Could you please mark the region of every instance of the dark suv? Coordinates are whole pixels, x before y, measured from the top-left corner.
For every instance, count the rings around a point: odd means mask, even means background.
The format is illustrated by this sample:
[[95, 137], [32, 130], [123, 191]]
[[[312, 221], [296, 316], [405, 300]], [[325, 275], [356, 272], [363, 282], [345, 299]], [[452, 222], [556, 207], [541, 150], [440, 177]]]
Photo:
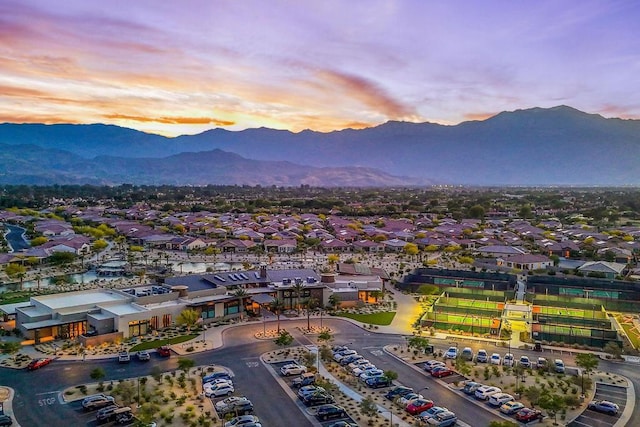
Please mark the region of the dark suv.
[[253, 406], [251, 401], [246, 400], [242, 400], [234, 403], [218, 411], [219, 415], [223, 416], [227, 414], [235, 414], [236, 416], [248, 414], [253, 413]]
[[316, 393], [305, 396], [302, 401], [305, 406], [314, 406], [322, 404], [327, 404], [334, 403], [335, 400], [332, 395], [325, 393]]
[[393, 400], [397, 397], [401, 397], [409, 393], [413, 393], [413, 389], [408, 387], [402, 386], [398, 386], [393, 389], [389, 391], [385, 394], [385, 398], [389, 400]]
[[375, 377], [369, 378], [365, 380], [366, 385], [372, 388], [389, 387], [392, 383], [392, 382], [389, 378], [382, 376], [378, 377]]
[[320, 420], [327, 420], [331, 418], [342, 418], [347, 416], [345, 409], [339, 406], [331, 404], [327, 404], [318, 407], [316, 413], [316, 417]]

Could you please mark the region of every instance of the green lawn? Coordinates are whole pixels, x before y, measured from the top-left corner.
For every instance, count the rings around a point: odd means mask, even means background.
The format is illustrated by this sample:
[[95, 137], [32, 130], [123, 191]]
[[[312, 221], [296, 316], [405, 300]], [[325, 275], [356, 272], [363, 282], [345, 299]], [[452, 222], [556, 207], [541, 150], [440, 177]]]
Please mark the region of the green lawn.
[[343, 313], [337, 313], [336, 316], [341, 317], [346, 317], [366, 324], [379, 325], [383, 326], [391, 324], [396, 312], [379, 312], [381, 313], [367, 314]]
[[186, 335], [167, 339], [162, 339], [150, 341], [143, 342], [136, 345], [129, 350], [132, 352], [154, 349], [163, 345], [169, 345], [178, 344], [195, 338], [199, 335], [195, 334]]

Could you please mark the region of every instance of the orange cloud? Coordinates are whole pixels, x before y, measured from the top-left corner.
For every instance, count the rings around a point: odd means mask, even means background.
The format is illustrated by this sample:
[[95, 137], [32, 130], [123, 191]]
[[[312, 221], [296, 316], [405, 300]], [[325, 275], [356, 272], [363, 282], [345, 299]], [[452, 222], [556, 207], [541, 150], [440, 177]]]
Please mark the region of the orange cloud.
[[375, 83], [363, 77], [353, 75], [338, 71], [325, 69], [317, 72], [316, 75], [325, 81], [337, 86], [338, 89], [344, 91], [349, 96], [351, 96], [373, 109], [380, 112], [390, 118], [395, 119], [406, 117], [414, 115], [413, 108], [405, 105], [395, 99]]
[[45, 92], [34, 89], [25, 88], [17, 87], [12, 86], [0, 85], [0, 93], [2, 96], [13, 97], [42, 97], [50, 95]]
[[231, 126], [235, 124], [235, 122], [212, 118], [202, 117], [150, 117], [129, 115], [117, 114], [108, 114], [103, 116], [108, 119], [119, 120], [127, 120], [147, 123], [178, 124], [201, 125]]

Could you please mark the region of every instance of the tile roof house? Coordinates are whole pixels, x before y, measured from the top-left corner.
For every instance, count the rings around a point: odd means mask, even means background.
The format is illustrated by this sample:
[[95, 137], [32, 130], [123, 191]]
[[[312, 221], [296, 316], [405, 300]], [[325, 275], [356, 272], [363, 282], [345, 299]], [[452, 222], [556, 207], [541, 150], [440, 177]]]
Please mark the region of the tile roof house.
[[320, 247], [323, 251], [328, 252], [334, 251], [335, 252], [347, 252], [351, 251], [351, 246], [347, 243], [337, 239], [329, 239], [320, 243]]
[[522, 254], [518, 255], [513, 255], [506, 257], [498, 257], [497, 262], [497, 266], [505, 266], [509, 268], [529, 271], [545, 269], [553, 265], [553, 261], [544, 255], [526, 254]]
[[611, 279], [615, 279], [616, 276], [621, 275], [627, 267], [625, 264], [621, 264], [603, 261], [591, 261], [587, 262], [578, 268], [578, 272], [579, 271], [588, 275], [591, 273], [599, 274], [603, 274], [606, 278]]
[[269, 252], [286, 253], [292, 253], [296, 251], [297, 247], [297, 241], [294, 239], [266, 239], [263, 244], [265, 251]]
[[359, 240], [352, 243], [353, 249], [356, 251], [360, 251], [364, 252], [373, 253], [384, 252], [385, 247], [383, 244], [368, 240]]

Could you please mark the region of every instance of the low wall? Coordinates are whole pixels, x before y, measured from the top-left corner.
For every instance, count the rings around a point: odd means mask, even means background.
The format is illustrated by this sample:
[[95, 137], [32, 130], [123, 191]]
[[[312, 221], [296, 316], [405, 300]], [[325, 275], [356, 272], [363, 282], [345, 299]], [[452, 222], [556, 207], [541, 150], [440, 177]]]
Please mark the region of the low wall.
[[77, 341], [85, 347], [92, 346], [98, 346], [104, 343], [123, 342], [123, 332], [113, 332], [113, 333], [97, 335], [88, 337], [84, 336], [79, 336]]

